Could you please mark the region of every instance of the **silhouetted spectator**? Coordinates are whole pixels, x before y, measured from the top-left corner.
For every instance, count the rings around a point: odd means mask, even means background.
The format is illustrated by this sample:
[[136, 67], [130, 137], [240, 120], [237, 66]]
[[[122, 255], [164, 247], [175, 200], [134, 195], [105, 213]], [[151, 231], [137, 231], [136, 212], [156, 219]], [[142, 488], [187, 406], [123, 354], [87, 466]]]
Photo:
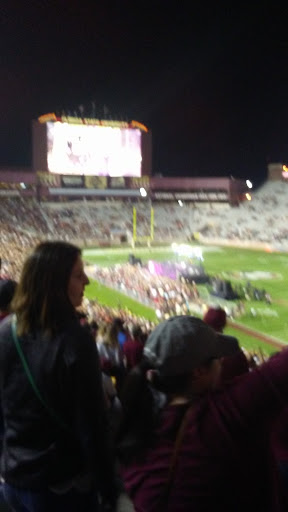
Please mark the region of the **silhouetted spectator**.
[[80, 248], [64, 242], [46, 242], [37, 246], [25, 262], [12, 305], [15, 314], [7, 317], [0, 325], [0, 385], [5, 427], [1, 471], [5, 480], [4, 489], [5, 497], [14, 510], [20, 512], [27, 508], [31, 512], [47, 511], [96, 511], [99, 494], [107, 504], [115, 505], [118, 492], [114, 472], [111, 442], [109, 438], [107, 411], [105, 405], [98, 356], [95, 343], [89, 331], [81, 326], [75, 310], [82, 302], [85, 286], [89, 281], [84, 271]]

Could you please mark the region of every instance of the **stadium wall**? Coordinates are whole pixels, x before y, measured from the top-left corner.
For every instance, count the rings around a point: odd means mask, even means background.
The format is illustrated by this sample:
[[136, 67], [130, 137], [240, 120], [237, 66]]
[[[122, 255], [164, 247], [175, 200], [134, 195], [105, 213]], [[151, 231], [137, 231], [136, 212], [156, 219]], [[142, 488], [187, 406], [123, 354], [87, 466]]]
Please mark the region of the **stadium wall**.
[[36, 184], [37, 177], [35, 173], [31, 172], [31, 168], [26, 168], [20, 167], [22, 168], [0, 168], [0, 182], [15, 184], [23, 183], [32, 185]]

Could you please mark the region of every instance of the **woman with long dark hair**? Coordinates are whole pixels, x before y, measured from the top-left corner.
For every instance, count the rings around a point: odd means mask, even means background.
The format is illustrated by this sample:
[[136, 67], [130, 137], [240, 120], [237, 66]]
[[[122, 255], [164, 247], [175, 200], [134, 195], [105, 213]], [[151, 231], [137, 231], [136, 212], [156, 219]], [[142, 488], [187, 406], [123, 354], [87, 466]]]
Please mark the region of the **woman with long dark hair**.
[[0, 384], [5, 428], [1, 466], [1, 474], [5, 481], [4, 489], [5, 497], [13, 510], [35, 512], [98, 511], [99, 501], [111, 508], [116, 503], [117, 491], [105, 404], [103, 395], [98, 355], [94, 340], [87, 330], [80, 325], [75, 309], [81, 304], [85, 287], [89, 281], [85, 273], [79, 247], [63, 242], [44, 242], [37, 246], [25, 262], [12, 306], [13, 314], [3, 321], [0, 328]]

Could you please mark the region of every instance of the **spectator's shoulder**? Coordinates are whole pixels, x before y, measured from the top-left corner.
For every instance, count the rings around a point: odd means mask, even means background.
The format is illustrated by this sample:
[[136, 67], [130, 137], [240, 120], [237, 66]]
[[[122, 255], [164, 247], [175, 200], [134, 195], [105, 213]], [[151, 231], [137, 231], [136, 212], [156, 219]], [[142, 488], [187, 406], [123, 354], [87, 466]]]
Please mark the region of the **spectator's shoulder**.
[[59, 339], [63, 354], [67, 364], [71, 364], [80, 359], [84, 358], [93, 358], [95, 354], [97, 355], [97, 350], [96, 345], [90, 332], [86, 328], [81, 326], [77, 320], [76, 322], [72, 322], [65, 326], [65, 328], [60, 335]]
[[76, 319], [68, 323], [63, 331], [63, 336], [64, 338], [69, 340], [73, 340], [76, 345], [80, 344], [84, 345], [85, 344], [92, 344], [96, 345], [93, 339], [92, 333], [91, 332], [89, 326], [82, 326], [78, 320], [79, 319]]

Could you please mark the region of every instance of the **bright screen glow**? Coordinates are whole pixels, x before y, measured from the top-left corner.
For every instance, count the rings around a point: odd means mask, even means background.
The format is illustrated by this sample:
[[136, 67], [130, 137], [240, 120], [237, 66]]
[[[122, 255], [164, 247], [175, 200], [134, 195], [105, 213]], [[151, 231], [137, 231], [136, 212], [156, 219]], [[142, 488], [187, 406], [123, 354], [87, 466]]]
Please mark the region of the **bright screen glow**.
[[64, 174], [78, 174], [115, 177], [128, 176], [141, 177], [141, 164], [142, 160], [141, 151], [141, 132], [139, 129], [106, 127], [93, 125], [80, 125], [57, 122], [48, 122], [47, 127], [48, 149], [47, 160], [49, 172]]
[[[174, 243], [171, 244], [172, 250], [180, 256], [188, 257], [189, 258], [195, 258], [198, 260], [204, 261], [202, 251], [203, 250], [199, 247], [194, 247], [183, 244], [177, 245], [179, 244]], [[182, 268], [186, 268], [183, 265], [183, 261], [181, 264]]]

